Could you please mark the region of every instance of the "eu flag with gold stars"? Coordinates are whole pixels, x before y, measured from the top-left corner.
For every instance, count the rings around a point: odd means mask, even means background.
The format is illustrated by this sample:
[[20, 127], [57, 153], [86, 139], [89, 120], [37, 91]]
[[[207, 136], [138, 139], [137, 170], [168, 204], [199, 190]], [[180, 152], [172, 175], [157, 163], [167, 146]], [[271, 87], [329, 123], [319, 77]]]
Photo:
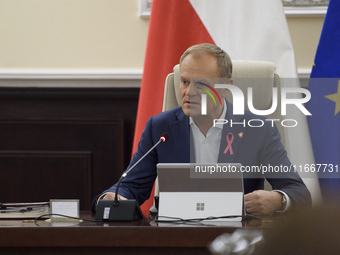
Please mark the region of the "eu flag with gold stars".
[[308, 122], [314, 154], [316, 169], [319, 175], [319, 179], [323, 200], [327, 203], [340, 202], [340, 107], [340, 0], [330, 0], [319, 43], [317, 50], [309, 84], [309, 89], [311, 93], [311, 99], [306, 106], [313, 116], [308, 116]]

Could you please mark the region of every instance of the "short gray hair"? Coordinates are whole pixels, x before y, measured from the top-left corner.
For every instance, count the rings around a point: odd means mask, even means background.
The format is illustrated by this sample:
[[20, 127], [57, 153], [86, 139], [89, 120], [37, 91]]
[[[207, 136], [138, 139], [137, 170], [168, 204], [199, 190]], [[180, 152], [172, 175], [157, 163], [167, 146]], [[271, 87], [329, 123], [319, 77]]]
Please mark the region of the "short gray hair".
[[218, 62], [219, 70], [219, 74], [221, 78], [231, 78], [232, 72], [232, 64], [231, 60], [229, 56], [224, 50], [217, 46], [213, 44], [208, 43], [204, 43], [202, 44], [194, 45], [188, 48], [183, 54], [180, 59], [180, 64], [181, 64], [185, 57], [189, 55], [189, 54], [193, 54], [194, 57], [198, 58], [207, 52], [211, 54], [217, 58]]

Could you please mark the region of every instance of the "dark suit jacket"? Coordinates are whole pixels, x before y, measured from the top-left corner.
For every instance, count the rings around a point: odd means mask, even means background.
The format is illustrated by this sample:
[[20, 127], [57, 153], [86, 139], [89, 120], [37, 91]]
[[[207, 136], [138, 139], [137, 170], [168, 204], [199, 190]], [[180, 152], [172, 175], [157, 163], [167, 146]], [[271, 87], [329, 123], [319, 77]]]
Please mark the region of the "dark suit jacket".
[[[157, 173], [156, 167], [157, 163], [190, 163], [190, 134], [189, 117], [184, 114], [180, 106], [177, 108], [161, 113], [149, 119], [143, 132], [139, 143], [137, 152], [134, 154], [128, 169], [154, 145], [159, 139], [163, 132], [167, 132], [171, 135], [166, 143], [162, 143], [136, 166], [123, 180], [119, 189], [119, 194], [129, 199], [135, 199], [141, 204], [149, 198]], [[219, 163], [240, 163], [244, 166], [256, 166], [265, 165], [290, 167], [291, 165], [280, 139], [280, 135], [275, 125], [272, 127], [272, 121], [265, 121], [264, 117], [253, 114], [246, 110], [245, 115], [232, 115], [232, 104], [226, 101], [227, 109], [227, 113], [225, 119], [229, 122], [223, 129], [222, 138], [218, 160]], [[298, 207], [311, 205], [311, 199], [310, 194], [303, 182], [296, 173], [285, 173], [285, 178], [271, 178], [274, 176], [265, 176], [275, 190], [281, 190], [290, 196], [293, 206]], [[258, 176], [252, 179], [248, 173], [244, 173], [244, 188], [245, 194], [257, 190], [264, 188], [264, 176]], [[230, 132], [234, 133], [234, 140], [232, 144], [233, 151], [233, 155], [223, 153], [227, 145], [226, 135]], [[265, 124], [261, 127], [249, 127], [247, 123], [251, 119], [261, 119]], [[236, 124], [230, 127], [230, 120], [239, 123], [245, 122], [245, 128], [243, 124]], [[115, 192], [116, 185], [103, 192]], [[95, 210], [95, 203], [98, 197], [93, 201], [92, 210]], [[242, 138], [237, 135], [241, 132], [245, 133]], [[259, 125], [261, 122], [254, 122], [250, 125]]]

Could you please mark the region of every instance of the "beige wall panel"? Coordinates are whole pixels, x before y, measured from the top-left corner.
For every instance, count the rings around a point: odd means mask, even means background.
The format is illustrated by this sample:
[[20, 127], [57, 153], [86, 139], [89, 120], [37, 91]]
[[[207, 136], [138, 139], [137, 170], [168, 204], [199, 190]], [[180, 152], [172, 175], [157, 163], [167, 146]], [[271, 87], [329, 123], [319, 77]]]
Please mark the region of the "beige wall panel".
[[298, 18], [287, 18], [287, 22], [289, 27], [290, 32], [295, 53], [296, 60], [298, 68], [305, 68], [310, 69], [313, 65], [315, 56], [321, 33], [324, 20], [324, 18], [320, 17], [306, 18], [308, 17], [302, 17]]
[[142, 68], [144, 59], [148, 26], [148, 21], [138, 18], [138, 0], [22, 0], [0, 0], [0, 68], [54, 68], [58, 69], [91, 68], [108, 68], [112, 69], [137, 68]]
[[[0, 0], [0, 68], [49, 69], [142, 69], [146, 45], [149, 20], [138, 18], [138, 0], [9, 0]], [[291, 18], [287, 19], [295, 51], [298, 68], [312, 68], [316, 50], [323, 24], [323, 18]]]

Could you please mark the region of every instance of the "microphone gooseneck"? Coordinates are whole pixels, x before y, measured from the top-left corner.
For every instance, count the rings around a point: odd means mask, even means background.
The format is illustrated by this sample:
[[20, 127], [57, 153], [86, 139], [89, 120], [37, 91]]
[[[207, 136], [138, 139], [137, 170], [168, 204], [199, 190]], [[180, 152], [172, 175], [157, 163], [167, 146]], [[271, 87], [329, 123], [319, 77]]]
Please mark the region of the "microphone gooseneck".
[[120, 184], [122, 181], [131, 170], [137, 165], [138, 165], [141, 160], [142, 160], [154, 149], [162, 142], [163, 142], [167, 141], [169, 137], [169, 133], [165, 132], [161, 135], [161, 136], [157, 143], [136, 162], [133, 166], [123, 173], [118, 182], [117, 183], [115, 194], [115, 197], [113, 205], [116, 206], [120, 205], [119, 204], [118, 195], [118, 191]]

